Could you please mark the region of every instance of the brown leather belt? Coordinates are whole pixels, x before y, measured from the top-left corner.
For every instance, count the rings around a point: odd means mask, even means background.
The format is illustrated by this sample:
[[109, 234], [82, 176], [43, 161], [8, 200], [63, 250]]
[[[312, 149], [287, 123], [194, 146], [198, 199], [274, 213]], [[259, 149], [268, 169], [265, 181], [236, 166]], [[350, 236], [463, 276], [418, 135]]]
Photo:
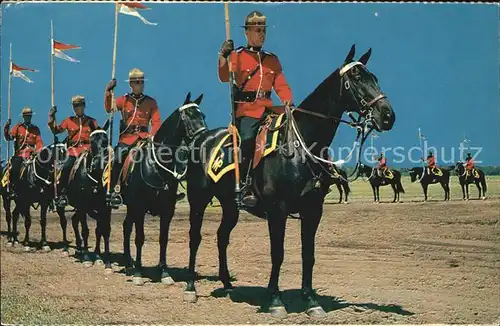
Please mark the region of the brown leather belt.
[[271, 97], [271, 91], [258, 91], [260, 92], [254, 91], [241, 91], [237, 90], [234, 95], [234, 98], [235, 102], [253, 102], [258, 99], [270, 99]]

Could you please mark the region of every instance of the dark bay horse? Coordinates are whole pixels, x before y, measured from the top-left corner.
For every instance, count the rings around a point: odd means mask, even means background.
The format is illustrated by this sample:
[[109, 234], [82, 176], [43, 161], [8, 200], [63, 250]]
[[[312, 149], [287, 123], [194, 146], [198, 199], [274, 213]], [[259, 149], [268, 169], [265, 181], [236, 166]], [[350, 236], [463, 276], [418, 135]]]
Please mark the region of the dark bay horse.
[[[299, 213], [301, 221], [302, 253], [303, 270], [302, 279], [302, 295], [308, 305], [307, 313], [313, 316], [324, 316], [325, 312], [319, 303], [312, 285], [316, 233], [322, 214], [325, 192], [317, 185], [330, 177], [327, 165], [324, 161], [328, 154], [324, 150], [331, 144], [343, 114], [346, 110], [357, 113], [364, 127], [380, 131], [391, 130], [395, 120], [395, 115], [389, 102], [380, 90], [375, 76], [367, 70], [366, 64], [371, 54], [371, 49], [357, 61], [353, 61], [356, 48], [353, 45], [342, 66], [329, 75], [293, 112], [286, 107], [286, 121], [279, 132], [280, 139], [287, 139], [279, 151], [264, 157], [254, 171], [253, 186], [259, 200], [258, 206], [252, 209], [245, 208], [248, 212], [267, 219], [270, 238], [272, 267], [268, 288], [270, 299], [269, 309], [272, 315], [278, 318], [285, 318], [287, 314], [278, 285], [280, 270], [284, 257], [284, 240], [287, 217], [291, 214]], [[204, 211], [214, 195], [222, 205], [222, 220], [217, 233], [217, 242], [219, 254], [219, 276], [225, 290], [232, 290], [227, 261], [227, 249], [231, 232], [238, 222], [239, 213], [235, 193], [235, 177], [233, 172], [227, 173], [216, 183], [207, 175], [207, 166], [209, 155], [222, 138], [228, 135], [227, 128], [219, 128], [202, 133], [190, 146], [192, 150], [188, 164], [187, 183], [187, 191], [190, 208], [190, 238], [189, 279], [185, 288], [184, 301], [196, 302], [195, 273], [196, 257], [201, 240], [201, 229]]]
[[[90, 147], [88, 151], [82, 153], [77, 159], [71, 173], [68, 185], [68, 195], [69, 204], [74, 207], [75, 212], [72, 217], [72, 224], [76, 240], [76, 256], [80, 258], [84, 265], [88, 267], [92, 265], [88, 252], [88, 241], [89, 231], [87, 223], [87, 215], [95, 219], [97, 224], [95, 230], [96, 240], [96, 244], [94, 252], [96, 255], [96, 264], [102, 264], [103, 262], [100, 256], [100, 245], [101, 237], [104, 241], [105, 252], [104, 259], [105, 267], [107, 272], [111, 271], [111, 263], [109, 257], [109, 245], [111, 225], [111, 208], [107, 207], [105, 197], [106, 193], [102, 181], [103, 172], [108, 160], [108, 136], [106, 132], [109, 125], [109, 119], [103, 127], [95, 130], [90, 134]], [[57, 211], [61, 219], [66, 219], [64, 208], [58, 208]], [[81, 224], [82, 232], [78, 229]]]
[[[179, 182], [184, 178], [187, 167], [187, 159], [182, 155], [187, 155], [187, 151], [183, 145], [206, 128], [203, 115], [196, 105], [187, 104], [191, 94], [187, 95], [184, 105], [175, 110], [163, 123], [155, 135], [154, 141], [148, 140], [143, 147], [131, 150], [130, 158], [134, 160], [135, 164], [132, 171], [128, 174], [122, 184], [122, 192], [124, 203], [127, 207], [126, 217], [123, 223], [125, 267], [128, 274], [134, 266], [133, 284], [143, 285], [142, 272], [142, 247], [144, 243], [144, 226], [145, 214], [149, 213], [154, 216], [160, 216], [160, 234], [159, 238], [160, 250], [158, 267], [161, 271], [161, 282], [168, 285], [175, 283], [168, 272], [167, 263], [167, 246], [170, 223], [175, 211], [175, 205], [178, 199], [177, 192]], [[136, 261], [133, 265], [130, 250], [130, 236], [135, 222]], [[194, 102], [201, 101], [201, 97]]]
[[[339, 199], [338, 203], [344, 202], [346, 205], [348, 202], [348, 196], [351, 192], [348, 178], [347, 173], [343, 170], [333, 165], [330, 168], [331, 177], [330, 180], [331, 185], [336, 185], [339, 192]], [[331, 192], [330, 185], [328, 185], [327, 193]], [[345, 199], [343, 202], [344, 196], [345, 194]]]
[[[2, 204], [6, 214], [6, 220], [8, 229], [7, 232], [7, 236], [8, 240], [7, 245], [10, 246], [14, 244], [11, 242], [12, 224], [11, 199], [9, 190], [7, 185], [4, 187], [2, 183], [0, 183], [0, 195], [2, 199]], [[3, 180], [4, 177], [8, 167], [8, 163], [4, 165], [2, 160], [1, 169], [1, 175], [0, 180]]]
[[400, 198], [400, 193], [405, 193], [401, 180], [401, 173], [398, 171], [393, 169], [389, 169], [390, 177], [380, 177], [377, 173], [376, 168], [364, 165], [360, 165], [360, 174], [367, 178], [372, 188], [374, 197], [374, 202], [379, 203], [380, 199], [379, 191], [381, 186], [391, 185], [394, 192], [394, 197], [393, 202], [399, 202]]
[[478, 199], [486, 199], [486, 195], [487, 189], [486, 179], [485, 175], [483, 171], [475, 167], [474, 168], [477, 172], [477, 177], [472, 173], [466, 176], [466, 170], [462, 161], [458, 161], [455, 166], [455, 171], [458, 177], [461, 187], [463, 195], [463, 200], [469, 200], [469, 184], [474, 183], [478, 190]]
[[[54, 194], [54, 157], [63, 157], [67, 151], [65, 145], [57, 142], [44, 147], [32, 158], [24, 162], [17, 189], [18, 195], [14, 201], [15, 205], [12, 215], [13, 228], [9, 242], [14, 244], [18, 243], [17, 221], [21, 214], [24, 218], [26, 234], [23, 243], [26, 251], [30, 250], [29, 237], [29, 233], [31, 225], [31, 219], [30, 208], [36, 204], [40, 207], [40, 218], [41, 232], [40, 247], [46, 251], [51, 251], [46, 239], [46, 221], [48, 206], [53, 204]], [[61, 218], [60, 223], [63, 233], [63, 252], [68, 252], [68, 243], [66, 230], [67, 224], [66, 219]]]
[[438, 168], [442, 171], [442, 175], [430, 174], [427, 172], [428, 168], [419, 167], [415, 167], [409, 170], [409, 174], [412, 182], [419, 181], [422, 187], [424, 193], [425, 201], [427, 201], [428, 197], [428, 185], [433, 184], [440, 183], [444, 191], [445, 195], [444, 201], [449, 201], [450, 197], [450, 190], [449, 186], [450, 176], [450, 170], [444, 167]]

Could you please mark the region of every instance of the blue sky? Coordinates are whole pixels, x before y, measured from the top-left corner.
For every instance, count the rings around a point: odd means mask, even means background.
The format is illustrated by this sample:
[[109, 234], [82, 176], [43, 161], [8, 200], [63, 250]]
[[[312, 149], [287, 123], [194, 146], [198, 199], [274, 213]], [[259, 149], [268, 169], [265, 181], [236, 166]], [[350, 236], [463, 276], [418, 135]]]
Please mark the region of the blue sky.
[[[417, 134], [419, 126], [431, 146], [442, 148], [448, 153], [462, 141], [465, 134], [471, 141], [469, 145], [483, 147], [477, 158], [485, 164], [500, 164], [499, 55], [499, 7], [494, 5], [470, 4], [379, 4], [360, 3], [342, 4], [282, 4], [236, 3], [230, 5], [231, 35], [237, 45], [245, 45], [243, 30], [239, 27], [250, 10], [260, 10], [266, 14], [269, 26], [265, 49], [278, 54], [297, 104], [308, 95], [322, 80], [342, 63], [351, 45], [355, 43], [358, 57], [372, 46], [372, 55], [367, 67], [379, 78], [380, 86], [390, 100], [398, 116], [393, 131], [384, 133], [373, 141], [376, 148], [402, 146], [406, 149], [419, 144]], [[2, 124], [7, 117], [9, 43], [13, 43], [13, 60], [16, 64], [41, 70], [37, 73], [26, 73], [35, 83], [29, 84], [18, 78], [12, 80], [12, 123], [19, 121], [21, 108], [29, 104], [36, 112], [33, 122], [41, 126], [44, 143], [51, 142], [51, 135], [46, 125], [47, 113], [50, 106], [50, 21], [54, 20], [55, 40], [81, 46], [82, 50], [73, 50], [66, 53], [82, 61], [76, 64], [55, 58], [55, 92], [59, 121], [72, 113], [70, 97], [79, 93], [87, 97], [87, 113], [103, 123], [106, 117], [103, 107], [104, 88], [111, 75], [114, 25], [114, 5], [99, 3], [30, 3], [7, 6], [2, 3], [1, 58], [1, 86]], [[157, 99], [163, 120], [181, 104], [188, 90], [195, 96], [204, 92], [202, 107], [206, 114], [209, 127], [227, 126], [230, 120], [228, 86], [219, 82], [217, 76], [217, 53], [225, 37], [224, 4], [146, 3], [152, 10], [142, 12], [144, 17], [159, 26], [146, 26], [136, 17], [119, 15], [117, 67], [117, 93], [122, 94], [129, 90], [125, 79], [130, 68], [137, 67], [144, 71], [148, 80], [145, 93]], [[354, 130], [341, 126], [333, 143], [333, 147], [352, 145]], [[389, 151], [387, 155], [390, 165], [393, 154]], [[404, 162], [396, 165], [407, 166], [412, 164]]]

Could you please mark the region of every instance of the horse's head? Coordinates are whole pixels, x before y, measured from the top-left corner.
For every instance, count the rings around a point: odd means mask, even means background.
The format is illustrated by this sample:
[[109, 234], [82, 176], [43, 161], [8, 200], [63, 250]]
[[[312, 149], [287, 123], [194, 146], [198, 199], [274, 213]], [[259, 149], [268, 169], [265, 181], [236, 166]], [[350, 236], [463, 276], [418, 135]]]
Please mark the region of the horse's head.
[[107, 120], [102, 128], [98, 128], [91, 133], [90, 136], [90, 148], [92, 155], [96, 155], [103, 152], [103, 151], [107, 151], [109, 143], [107, 132], [106, 132], [109, 126], [109, 120]]
[[55, 143], [44, 147], [36, 154], [36, 159], [41, 166], [47, 169], [52, 169], [53, 164], [55, 158], [60, 166], [62, 165], [67, 155], [67, 148], [65, 144], [61, 143]]
[[462, 171], [463, 171], [464, 167], [463, 164], [465, 164], [461, 161], [457, 161], [454, 167], [455, 172], [458, 174]]
[[420, 175], [419, 175], [418, 171], [414, 168], [413, 168], [409, 170], [408, 171], [409, 175], [411, 180], [411, 182], [415, 182]]
[[189, 143], [192, 139], [200, 133], [206, 130], [207, 126], [205, 122], [205, 116], [199, 106], [203, 98], [203, 94], [193, 101], [191, 101], [191, 93], [188, 93], [183, 104], [172, 113], [163, 123], [155, 135], [155, 141], [167, 144], [177, 144], [184, 140]]
[[389, 101], [379, 88], [377, 77], [367, 69], [366, 65], [371, 55], [371, 48], [356, 61], [354, 61], [355, 49], [355, 45], [353, 45], [344, 62], [340, 70], [341, 86], [341, 98], [348, 111], [355, 112], [367, 121], [368, 125], [373, 126], [376, 131], [386, 131], [391, 130], [395, 121], [395, 114]]
[[366, 175], [368, 177], [371, 173], [372, 172], [372, 168], [361, 163], [359, 165], [359, 172], [362, 176], [363, 174]]

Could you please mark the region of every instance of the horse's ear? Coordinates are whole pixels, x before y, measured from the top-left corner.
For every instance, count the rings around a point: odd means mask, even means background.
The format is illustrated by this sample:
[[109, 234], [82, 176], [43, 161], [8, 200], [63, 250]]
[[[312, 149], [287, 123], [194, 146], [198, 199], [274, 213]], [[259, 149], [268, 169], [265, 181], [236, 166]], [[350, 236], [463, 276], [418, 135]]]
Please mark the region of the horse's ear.
[[194, 100], [194, 103], [198, 104], [196, 105], [200, 105], [200, 104], [203, 98], [203, 93], [199, 95], [199, 97]]
[[109, 123], [109, 119], [107, 119], [103, 127], [101, 128], [105, 131], [107, 131], [109, 127], [110, 121]]
[[345, 59], [344, 64], [348, 64], [348, 63], [352, 62], [355, 54], [355, 44], [353, 44], [351, 48], [349, 53], [347, 55]]
[[191, 94], [189, 91], [188, 93], [185, 100], [183, 104], [184, 104], [184, 105], [189, 103], [191, 98]]
[[370, 59], [372, 49], [370, 47], [369, 50], [364, 54], [362, 56], [358, 61], [362, 63], [364, 64], [362, 65], [366, 65], [368, 60], [369, 60], [369, 57]]

